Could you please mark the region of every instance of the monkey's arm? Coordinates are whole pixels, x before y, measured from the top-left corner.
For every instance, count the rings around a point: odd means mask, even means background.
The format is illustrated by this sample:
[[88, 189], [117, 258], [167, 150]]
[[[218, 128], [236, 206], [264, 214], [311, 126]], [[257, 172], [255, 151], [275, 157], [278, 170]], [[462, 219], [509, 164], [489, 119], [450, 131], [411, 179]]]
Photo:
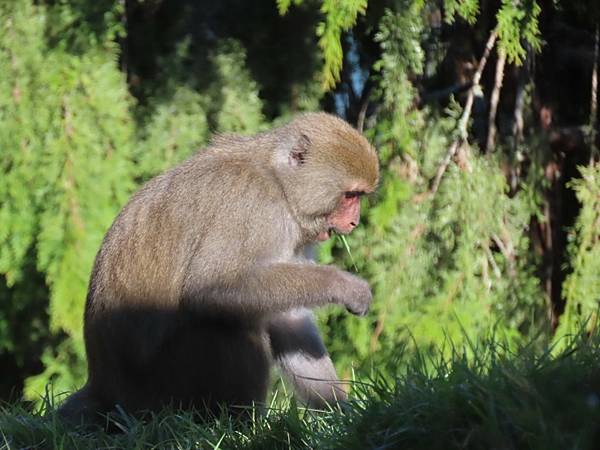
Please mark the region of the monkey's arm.
[[309, 406], [321, 408], [345, 400], [347, 396], [338, 379], [332, 362], [321, 339], [311, 311], [304, 309], [296, 309], [275, 315], [270, 321], [268, 328], [273, 356], [283, 374], [293, 385], [297, 394], [307, 402]]
[[369, 286], [364, 280], [330, 266], [322, 266], [304, 262], [277, 262], [255, 267], [239, 274], [235, 277], [226, 275], [199, 286], [190, 283], [184, 289], [184, 301], [194, 309], [216, 311], [256, 314], [275, 313], [302, 307], [310, 308], [332, 303], [344, 305], [350, 312], [359, 315], [366, 314], [372, 297]]

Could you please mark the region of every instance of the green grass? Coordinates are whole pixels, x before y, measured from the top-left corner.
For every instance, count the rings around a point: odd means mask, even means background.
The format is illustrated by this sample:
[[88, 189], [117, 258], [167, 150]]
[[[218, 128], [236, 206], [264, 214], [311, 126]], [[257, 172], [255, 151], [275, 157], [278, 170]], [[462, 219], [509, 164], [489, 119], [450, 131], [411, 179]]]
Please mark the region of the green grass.
[[197, 423], [191, 413], [167, 411], [142, 422], [121, 414], [110, 419], [113, 431], [109, 433], [99, 430], [67, 429], [59, 422], [49, 406], [32, 413], [21, 405], [6, 405], [0, 412], [0, 449], [40, 448], [76, 449], [121, 448], [141, 449], [162, 448], [244, 449], [297, 448], [343, 449], [600, 449], [600, 339], [579, 338], [557, 356], [527, 348], [511, 353], [502, 344], [487, 342], [466, 350], [455, 350], [452, 357], [413, 355], [403, 370], [394, 377], [370, 376], [355, 381], [353, 400], [346, 408], [324, 412], [309, 411], [299, 407], [287, 397], [279, 402], [283, 406], [269, 408], [265, 413], [245, 422], [237, 422], [224, 417], [204, 424]]

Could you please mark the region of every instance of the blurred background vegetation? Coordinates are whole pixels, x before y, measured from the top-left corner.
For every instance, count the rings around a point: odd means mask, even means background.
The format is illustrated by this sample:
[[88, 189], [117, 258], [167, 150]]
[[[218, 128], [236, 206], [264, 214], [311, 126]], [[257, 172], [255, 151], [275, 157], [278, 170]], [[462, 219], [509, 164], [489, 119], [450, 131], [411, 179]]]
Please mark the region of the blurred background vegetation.
[[357, 319], [333, 307], [320, 312], [321, 326], [333, 358], [343, 376], [375, 366], [383, 372], [403, 363], [394, 356], [416, 348], [449, 347], [495, 335], [516, 346], [528, 341], [546, 345], [583, 326], [592, 327], [600, 298], [600, 180], [597, 83], [600, 4], [595, 0], [321, 0], [217, 1], [183, 0], [0, 0], [0, 380], [0, 399], [39, 398], [51, 380], [56, 394], [79, 387], [85, 380], [82, 315], [91, 264], [105, 232], [130, 195], [146, 180], [189, 156], [208, 142], [212, 133], [228, 131], [250, 134], [278, 125], [301, 111], [324, 110], [336, 113], [366, 133], [379, 152], [383, 170], [380, 189], [366, 204], [364, 223], [348, 240], [351, 254], [336, 239], [323, 244], [319, 259], [357, 270], [371, 281], [376, 299], [368, 318]]

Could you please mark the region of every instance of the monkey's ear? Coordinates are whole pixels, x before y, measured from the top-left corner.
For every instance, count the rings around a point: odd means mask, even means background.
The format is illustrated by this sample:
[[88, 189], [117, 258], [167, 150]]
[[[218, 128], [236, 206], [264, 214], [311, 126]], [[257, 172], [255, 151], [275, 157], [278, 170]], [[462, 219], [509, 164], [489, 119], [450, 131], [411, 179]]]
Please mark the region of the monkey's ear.
[[305, 134], [301, 134], [293, 143], [289, 150], [288, 157], [288, 165], [291, 167], [296, 167], [304, 164], [306, 156], [308, 152], [311, 142], [309, 138]]

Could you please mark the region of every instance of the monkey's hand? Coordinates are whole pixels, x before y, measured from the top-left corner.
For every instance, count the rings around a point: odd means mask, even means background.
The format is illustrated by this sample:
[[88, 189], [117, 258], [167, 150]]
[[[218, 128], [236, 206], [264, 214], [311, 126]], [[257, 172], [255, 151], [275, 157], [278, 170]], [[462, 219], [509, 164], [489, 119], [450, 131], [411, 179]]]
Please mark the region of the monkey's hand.
[[367, 314], [370, 305], [372, 301], [372, 294], [369, 284], [364, 280], [346, 272], [342, 272], [344, 279], [340, 286], [342, 290], [340, 301], [346, 308], [349, 312], [358, 316], [363, 316]]

